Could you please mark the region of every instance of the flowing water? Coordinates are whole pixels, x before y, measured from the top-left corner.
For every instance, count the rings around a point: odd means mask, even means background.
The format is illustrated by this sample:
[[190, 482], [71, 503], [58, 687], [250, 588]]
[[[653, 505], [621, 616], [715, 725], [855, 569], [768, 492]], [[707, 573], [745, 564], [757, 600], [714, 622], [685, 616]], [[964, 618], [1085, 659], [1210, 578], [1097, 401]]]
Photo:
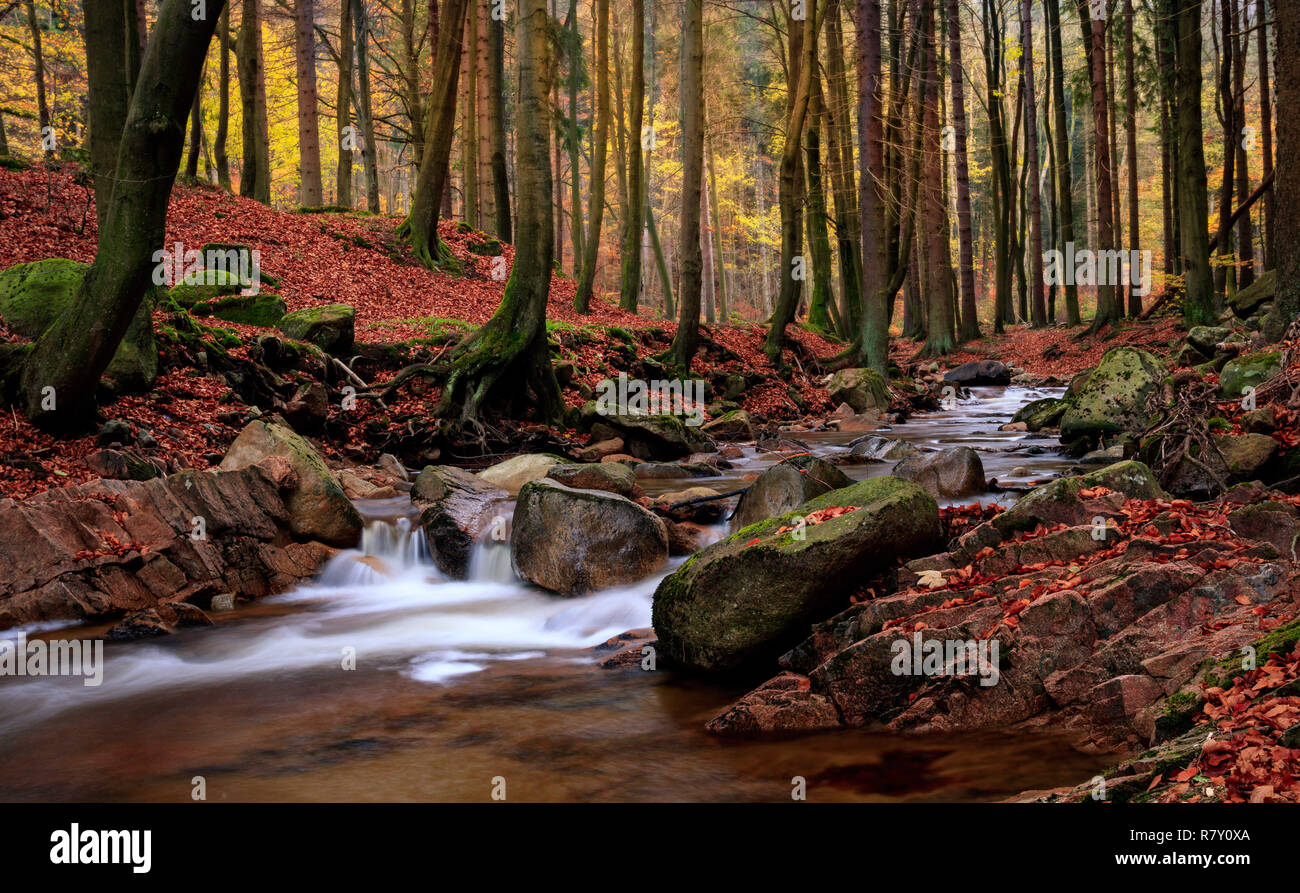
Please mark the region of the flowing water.
[[[359, 505], [369, 522], [361, 546], [336, 555], [312, 584], [214, 617], [218, 626], [143, 643], [108, 644], [102, 685], [88, 688], [80, 678], [0, 678], [0, 800], [188, 800], [200, 776], [210, 801], [487, 800], [501, 778], [509, 799], [526, 801], [787, 800], [794, 775], [806, 778], [811, 800], [979, 799], [1004, 797], [1026, 789], [1077, 783], [1105, 763], [1055, 738], [1022, 733], [906, 738], [867, 730], [753, 742], [718, 741], [703, 733], [703, 724], [747, 687], [703, 681], [665, 671], [601, 670], [590, 648], [626, 630], [648, 626], [655, 578], [573, 599], [559, 599], [522, 584], [511, 571], [508, 545], [486, 541], [472, 554], [469, 581], [447, 581], [433, 566], [406, 497]], [[931, 447], [969, 445], [981, 451], [987, 475], [1006, 485], [1045, 479], [1069, 466], [1047, 439], [997, 430], [1021, 405], [1050, 392], [985, 387], [955, 409], [916, 418], [879, 433]], [[722, 476], [688, 482], [726, 490], [779, 457], [750, 451]], [[797, 434], [819, 454], [842, 452], [851, 435]], [[104, 628], [52, 629], [26, 629], [30, 637], [94, 636]], [[889, 463], [844, 467], [855, 478], [889, 471]]]

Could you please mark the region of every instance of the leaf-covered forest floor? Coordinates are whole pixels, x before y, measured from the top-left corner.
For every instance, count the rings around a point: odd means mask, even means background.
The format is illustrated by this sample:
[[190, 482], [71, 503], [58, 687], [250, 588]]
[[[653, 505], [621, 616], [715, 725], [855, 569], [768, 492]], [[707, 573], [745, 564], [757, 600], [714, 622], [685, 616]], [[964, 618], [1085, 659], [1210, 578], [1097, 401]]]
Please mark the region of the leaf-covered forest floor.
[[[261, 269], [279, 279], [275, 289], [290, 311], [337, 302], [356, 308], [357, 370], [377, 389], [407, 363], [427, 361], [469, 329], [488, 320], [501, 300], [505, 283], [492, 277], [492, 259], [469, 250], [485, 237], [444, 220], [440, 231], [461, 268], [455, 272], [430, 271], [416, 263], [394, 234], [400, 218], [359, 213], [302, 213], [277, 210], [212, 187], [177, 185], [172, 196], [165, 244], [196, 248], [211, 242], [247, 244], [261, 252]], [[150, 394], [121, 396], [100, 408], [105, 419], [122, 419], [156, 439], [158, 451], [180, 467], [206, 468], [215, 465], [247, 419], [242, 402], [192, 348], [169, 340], [168, 312], [154, 313], [162, 351], [161, 375]], [[817, 363], [841, 351], [840, 342], [792, 325], [782, 361], [792, 369], [787, 381], [777, 374], [761, 351], [765, 326], [706, 325], [692, 372], [702, 376], [772, 370], [749, 385], [737, 401], [761, 424], [815, 419], [833, 410]], [[55, 256], [90, 263], [97, 247], [93, 191], [73, 165], [54, 170], [0, 171], [0, 268]], [[668, 347], [676, 328], [675, 321], [621, 311], [609, 296], [597, 296], [588, 315], [573, 310], [574, 280], [558, 273], [552, 280], [547, 322], [574, 372], [562, 385], [566, 406], [580, 407], [600, 380]], [[944, 361], [948, 367], [973, 359], [996, 358], [1037, 375], [1063, 380], [1095, 365], [1105, 350], [1126, 342], [1165, 353], [1179, 338], [1172, 319], [1123, 325], [1080, 340], [1080, 328], [1014, 329], [970, 343]], [[11, 406], [0, 428], [0, 495], [15, 498], [99, 476], [83, 460], [96, 449], [94, 435], [58, 440], [34, 428]], [[386, 413], [365, 398], [345, 419], [335, 410], [320, 440], [325, 453], [361, 462], [397, 439], [437, 425], [429, 414], [437, 400], [437, 388], [418, 383], [386, 401]], [[217, 342], [233, 359], [244, 359], [254, 338], [277, 330], [210, 319], [204, 342], [213, 353]], [[916, 343], [895, 337], [892, 354], [904, 371], [912, 371]], [[0, 340], [21, 340], [0, 323]], [[500, 251], [510, 262], [514, 250], [506, 244]]]

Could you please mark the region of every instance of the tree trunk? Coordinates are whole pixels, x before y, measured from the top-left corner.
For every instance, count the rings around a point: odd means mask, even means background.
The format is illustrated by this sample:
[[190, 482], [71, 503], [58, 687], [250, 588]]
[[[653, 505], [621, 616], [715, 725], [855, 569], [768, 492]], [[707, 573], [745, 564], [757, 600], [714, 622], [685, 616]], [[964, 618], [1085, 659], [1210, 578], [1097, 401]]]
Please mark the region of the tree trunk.
[[129, 109], [140, 66], [134, 3], [98, 3], [85, 6], [85, 32], [88, 90], [88, 119], [90, 135], [90, 165], [94, 181], [98, 231], [103, 234], [114, 189], [122, 127]]
[[1176, 37], [1177, 73], [1177, 100], [1176, 105], [1177, 141], [1180, 148], [1178, 183], [1180, 212], [1186, 218], [1180, 228], [1181, 251], [1185, 268], [1184, 318], [1189, 325], [1212, 324], [1215, 318], [1213, 277], [1210, 269], [1208, 235], [1205, 227], [1196, 221], [1208, 221], [1208, 204], [1201, 107], [1202, 82], [1201, 67], [1201, 0], [1172, 0], [1173, 23]]
[[858, 143], [862, 175], [858, 185], [862, 267], [861, 294], [861, 358], [881, 375], [888, 376], [889, 314], [885, 296], [888, 292], [888, 240], [886, 235], [884, 118], [881, 105], [882, 75], [881, 0], [856, 0], [857, 23]]
[[504, 51], [505, 24], [504, 19], [504, 7], [501, 7], [501, 19], [491, 16], [487, 24], [490, 36], [490, 78], [491, 170], [494, 193], [495, 224], [496, 236], [505, 243], [512, 242], [511, 202], [507, 158], [505, 115]]
[[978, 321], [975, 285], [972, 219], [969, 178], [967, 119], [964, 86], [965, 73], [963, 64], [958, 0], [947, 0], [947, 16], [952, 103], [952, 113], [954, 125], [955, 177], [959, 241], [960, 285], [962, 309], [958, 340], [964, 342], [979, 338], [981, 334]]
[[[1045, 5], [1049, 40], [1051, 44], [1053, 105], [1055, 122], [1054, 133], [1055, 141], [1057, 202], [1060, 216], [1056, 242], [1058, 250], [1065, 254], [1067, 244], [1073, 243], [1075, 236], [1073, 207], [1074, 189], [1070, 147], [1070, 130], [1067, 120], [1065, 103], [1063, 61], [1059, 0], [1046, 0]], [[1067, 322], [1071, 327], [1081, 323], [1077, 289], [1072, 276], [1064, 286], [1064, 294]]]
[[1233, 246], [1228, 221], [1233, 209], [1233, 199], [1235, 184], [1236, 143], [1240, 137], [1240, 128], [1236, 118], [1236, 104], [1233, 97], [1232, 78], [1234, 63], [1232, 32], [1235, 20], [1235, 0], [1219, 0], [1221, 11], [1220, 23], [1223, 40], [1218, 88], [1224, 147], [1222, 171], [1218, 197], [1218, 223], [1217, 228], [1218, 257], [1214, 269], [1214, 284], [1216, 296], [1223, 296], [1226, 292], [1229, 266], [1232, 261]]
[[243, 0], [243, 17], [237, 42], [237, 65], [241, 97], [242, 151], [240, 194], [266, 204], [270, 204], [270, 177], [269, 140], [261, 30], [260, 0]]
[[[1292, 213], [1284, 213], [1278, 217], [1277, 258], [1277, 294], [1273, 310], [1264, 329], [1272, 341], [1280, 340], [1288, 325], [1300, 316], [1300, 217]], [[1300, 108], [1300, 5], [1288, 2], [1274, 3], [1276, 52], [1276, 100], [1279, 110]], [[1300, 207], [1300, 117], [1279, 113], [1277, 121], [1277, 176], [1275, 188], [1277, 205], [1283, 209]]]
[[1045, 326], [1047, 319], [1044, 290], [1042, 217], [1038, 139], [1037, 103], [1034, 62], [1031, 0], [1021, 0], [1022, 35], [1021, 40], [1023, 53], [1021, 63], [1023, 72], [1025, 93], [1024, 116], [1028, 193], [1029, 264], [1028, 277], [1030, 315], [1034, 328]]
[[323, 204], [323, 197], [317, 112], [317, 94], [315, 52], [315, 0], [295, 0], [295, 48], [298, 88], [297, 93], [298, 111], [300, 193], [300, 204], [307, 207], [317, 207]]
[[710, 139], [706, 141], [707, 157], [708, 193], [709, 198], [711, 245], [714, 253], [717, 284], [717, 315], [720, 322], [727, 324], [729, 313], [727, 291], [725, 256], [723, 244], [723, 232], [721, 224], [721, 202], [718, 194], [714, 148], [714, 140]]
[[376, 214], [380, 212], [377, 148], [372, 110], [369, 63], [369, 41], [370, 31], [369, 18], [365, 0], [353, 0], [353, 25], [356, 48], [357, 92], [354, 98], [362, 129], [363, 157], [367, 194], [367, 210]]
[[805, 150], [805, 165], [807, 173], [807, 200], [805, 204], [809, 247], [812, 261], [813, 285], [809, 303], [808, 324], [825, 332], [832, 332], [831, 308], [834, 298], [832, 283], [832, 264], [821, 156], [821, 132], [825, 117], [825, 105], [815, 48], [810, 81], [810, 99]]
[[919, 98], [922, 110], [923, 180], [921, 187], [922, 246], [925, 254], [928, 319], [927, 336], [923, 354], [927, 356], [939, 356], [952, 351], [956, 347], [953, 326], [953, 303], [950, 250], [942, 185], [942, 160], [939, 121], [939, 99], [942, 86], [936, 49], [935, 20], [935, 0], [921, 0], [922, 37], [921, 69], [923, 76]]
[[458, 347], [452, 358], [452, 371], [445, 385], [437, 413], [446, 417], [458, 413], [461, 422], [476, 420], [489, 399], [508, 398], [516, 409], [530, 406], [538, 420], [552, 422], [562, 416], [563, 404], [548, 353], [545, 323], [554, 252], [554, 232], [551, 213], [552, 173], [549, 146], [552, 116], [549, 89], [553, 77], [552, 34], [546, 0], [519, 0], [516, 36], [519, 82], [516, 158], [519, 230], [513, 267], [502, 301], [492, 318]]
[[582, 313], [588, 313], [594, 287], [595, 269], [598, 261], [604, 212], [607, 153], [611, 118], [609, 76], [609, 0], [595, 0], [596, 22], [595, 34], [596, 104], [596, 124], [592, 146], [592, 159], [590, 171], [590, 195], [588, 217], [588, 229], [584, 239], [581, 269], [574, 304], [575, 309]]
[[[1140, 243], [1139, 232], [1137, 130], [1136, 117], [1137, 97], [1134, 61], [1134, 36], [1135, 22], [1132, 0], [1125, 0], [1126, 37], [1125, 52], [1126, 108], [1126, 150], [1128, 165], [1129, 240], [1131, 251], [1138, 252]], [[1128, 311], [1130, 317], [1136, 318], [1142, 313], [1142, 297], [1130, 283]], [[1136, 253], [1130, 257], [1137, 257]]]
[[197, 179], [199, 157], [201, 153], [203, 140], [202, 117], [202, 76], [198, 87], [195, 91], [190, 113], [189, 138], [189, 147], [186, 161], [185, 178], [191, 182]]
[[495, 224], [495, 188], [493, 182], [492, 153], [492, 138], [494, 126], [492, 120], [492, 109], [495, 103], [490, 91], [492, 86], [491, 64], [490, 3], [481, 2], [474, 4], [475, 18], [475, 43], [473, 48], [475, 96], [475, 126], [478, 193], [479, 199], [479, 229], [490, 230]]
[[26, 7], [29, 29], [32, 41], [31, 51], [33, 60], [38, 112], [38, 121], [45, 157], [52, 159], [57, 148], [52, 139], [53, 133], [51, 116], [46, 93], [44, 56], [40, 26], [37, 18], [33, 0], [27, 0]]
[[628, 167], [628, 204], [624, 217], [620, 279], [620, 308], [635, 313], [638, 307], [642, 275], [642, 235], [648, 210], [646, 175], [643, 157], [643, 143], [645, 76], [645, 0], [632, 0], [632, 35], [631, 52], [632, 58], [627, 149]]
[[[1247, 5], [1243, 1], [1233, 37], [1234, 47], [1234, 82], [1233, 97], [1235, 108], [1235, 119], [1239, 127], [1233, 142], [1236, 153], [1237, 204], [1243, 203], [1249, 200], [1252, 190], [1244, 131], [1246, 118], [1245, 97], [1246, 58], [1248, 44], [1243, 35], [1248, 25]], [[1237, 270], [1236, 285], [1239, 290], [1248, 287], [1255, 281], [1254, 254], [1254, 236], [1250, 213], [1239, 215], [1237, 222], [1237, 253], [1239, 265]]]
[[[1078, 0], [1078, 7], [1088, 60], [1091, 88], [1090, 98], [1092, 115], [1096, 189], [1097, 243], [1092, 247], [1094, 251], [1113, 251], [1118, 247], [1114, 230], [1113, 168], [1109, 147], [1109, 107], [1107, 90], [1105, 20], [1091, 18], [1088, 0]], [[1116, 283], [1097, 283], [1097, 309], [1092, 326], [1093, 331], [1122, 317], [1122, 308], [1116, 294]], [[1198, 7], [1200, 0], [1193, 0]]]
[[703, 0], [685, 0], [684, 7], [680, 88], [681, 104], [682, 179], [678, 261], [680, 274], [678, 294], [679, 324], [670, 349], [672, 364], [687, 371], [698, 348], [702, 284], [702, 255], [700, 249], [700, 194], [703, 178]]
[[[164, 243], [168, 202], [182, 155], [186, 121], [223, 0], [210, 2], [207, 16], [195, 21], [189, 0], [165, 0], [143, 61], [122, 131], [115, 184], [95, 258], [72, 304], [37, 341], [22, 368], [20, 385], [28, 416], [47, 430], [81, 430], [92, 424], [96, 386], [131, 323], [149, 287], [154, 252]], [[111, 48], [120, 54], [120, 43]], [[99, 50], [98, 42], [87, 47]]]
[[357, 143], [355, 127], [352, 123], [353, 91], [352, 86], [355, 48], [353, 34], [353, 9], [351, 0], [341, 0], [340, 7], [339, 44], [339, 62], [337, 96], [337, 137], [339, 148], [336, 177], [336, 205], [350, 209], [353, 203], [351, 190], [353, 154]]
[[449, 177], [449, 165], [453, 141], [464, 30], [469, 0], [446, 0], [440, 19], [431, 90], [428, 97], [425, 159], [420, 168], [409, 214], [397, 231], [397, 236], [408, 243], [416, 259], [431, 268], [446, 264], [452, 257], [437, 233], [437, 223]]
[[[1262, 152], [1262, 179], [1267, 180], [1274, 172], [1272, 104], [1270, 85], [1268, 31], [1269, 7], [1268, 0], [1257, 0], [1256, 7], [1260, 99]], [[1275, 190], [1270, 190], [1263, 198], [1264, 249], [1262, 270], [1274, 270], [1276, 265], [1275, 242]]]

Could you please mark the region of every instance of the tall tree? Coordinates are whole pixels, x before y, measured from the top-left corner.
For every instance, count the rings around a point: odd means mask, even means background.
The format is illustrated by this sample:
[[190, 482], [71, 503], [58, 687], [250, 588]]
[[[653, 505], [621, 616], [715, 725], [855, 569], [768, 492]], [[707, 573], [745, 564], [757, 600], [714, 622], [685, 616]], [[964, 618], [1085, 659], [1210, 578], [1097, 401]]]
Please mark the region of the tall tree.
[[1201, 50], [1201, 0], [1169, 0], [1173, 26], [1176, 58], [1176, 133], [1179, 150], [1178, 190], [1180, 212], [1186, 219], [1180, 230], [1180, 247], [1185, 274], [1184, 316], [1188, 325], [1210, 324], [1215, 319], [1213, 278], [1209, 258], [1209, 239], [1206, 226], [1194, 223], [1208, 220], [1207, 182], [1203, 148]]
[[519, 79], [516, 160], [518, 191], [518, 233], [513, 268], [501, 303], [491, 319], [461, 343], [451, 356], [451, 369], [437, 411], [440, 416], [458, 415], [461, 421], [476, 420], [484, 406], [498, 398], [512, 402], [516, 410], [530, 409], [537, 419], [556, 421], [564, 411], [560, 392], [549, 357], [545, 320], [553, 265], [554, 235], [551, 212], [552, 174], [549, 147], [552, 106], [548, 95], [553, 79], [552, 29], [545, 0], [519, 0], [516, 27], [516, 46]]
[[[1250, 200], [1252, 189], [1248, 163], [1245, 96], [1248, 40], [1245, 36], [1248, 26], [1247, 1], [1239, 6], [1239, 15], [1232, 36], [1234, 47], [1233, 98], [1234, 108], [1234, 118], [1239, 128], [1232, 145], [1236, 155], [1237, 200], [1239, 204], [1247, 204]], [[1255, 281], [1254, 252], [1254, 234], [1250, 213], [1243, 213], [1237, 216], [1237, 234], [1236, 243], [1238, 262], [1236, 284], [1237, 289], [1249, 287]]]
[[1043, 327], [1047, 322], [1044, 290], [1042, 217], [1038, 139], [1038, 126], [1031, 0], [1021, 0], [1021, 19], [1022, 69], [1024, 84], [1024, 118], [1027, 173], [1030, 253], [1028, 275], [1030, 314], [1034, 327]]
[[103, 233], [114, 188], [123, 123], [126, 119], [137, 78], [141, 59], [138, 48], [135, 5], [130, 3], [87, 4], [84, 16], [89, 101], [87, 107], [90, 130], [90, 165], [94, 182], [98, 231]]
[[[96, 385], [140, 307], [150, 283], [153, 253], [163, 245], [168, 202], [182, 155], [187, 118], [209, 44], [224, 0], [211, 0], [203, 17], [194, 17], [190, 0], [163, 0], [121, 131], [114, 187], [94, 260], [70, 306], [37, 340], [21, 369], [20, 389], [28, 416], [47, 430], [79, 430], [92, 424]], [[120, 42], [107, 46], [96, 41], [88, 43], [88, 51], [122, 53]], [[93, 68], [110, 72], [113, 66], [100, 58]]]
[[425, 159], [419, 171], [409, 214], [397, 231], [397, 236], [409, 243], [414, 257], [426, 266], [433, 268], [447, 263], [452, 256], [438, 235], [437, 223], [448, 181], [450, 156], [453, 140], [464, 30], [469, 0], [445, 0], [439, 23], [439, 34], [436, 42], [433, 78], [428, 100]]
[[946, 354], [955, 348], [952, 279], [948, 229], [942, 183], [942, 164], [939, 107], [942, 88], [935, 33], [936, 17], [935, 0], [921, 0], [921, 35], [922, 49], [920, 61], [922, 76], [918, 98], [922, 112], [923, 180], [921, 187], [921, 247], [925, 257], [926, 274], [925, 283], [928, 306], [928, 329], [923, 354], [929, 356]]
[[792, 83], [786, 116], [784, 142], [779, 170], [778, 197], [781, 219], [781, 283], [763, 351], [774, 364], [779, 364], [786, 328], [795, 319], [803, 278], [797, 274], [807, 266], [800, 253], [802, 246], [799, 206], [802, 200], [801, 179], [799, 168], [801, 143], [807, 123], [819, 28], [825, 16], [818, 10], [825, 8], [816, 0], [810, 0], [806, 6], [806, 20], [802, 21], [786, 14], [791, 36], [789, 73]]
[[[1092, 250], [1111, 252], [1117, 249], [1113, 195], [1114, 186], [1109, 134], [1109, 102], [1106, 71], [1106, 24], [1103, 7], [1101, 11], [1087, 0], [1077, 0], [1089, 70], [1090, 96], [1093, 129], [1094, 173], [1096, 184], [1097, 241]], [[1116, 291], [1116, 284], [1106, 277], [1106, 281], [1097, 283], [1097, 308], [1092, 327], [1094, 331], [1121, 318], [1122, 310]], [[1199, 8], [1199, 0], [1191, 0]], [[1189, 0], [1174, 0], [1181, 3]]]
[[[1131, 252], [1139, 251], [1139, 206], [1137, 139], [1137, 97], [1134, 52], [1134, 38], [1135, 20], [1132, 0], [1124, 0], [1124, 10], [1126, 26], [1125, 44], [1126, 148], [1128, 175], [1129, 242]], [[1137, 289], [1130, 286], [1128, 312], [1131, 317], [1138, 317], [1142, 311], [1142, 297], [1137, 293]]]
[[972, 215], [970, 198], [967, 119], [964, 86], [965, 71], [963, 63], [958, 0], [947, 0], [947, 19], [954, 135], [955, 173], [959, 243], [959, 272], [961, 296], [961, 323], [958, 339], [963, 342], [980, 338], [975, 286]]
[[583, 313], [588, 312], [594, 288], [595, 269], [598, 262], [604, 211], [607, 152], [611, 118], [609, 76], [609, 0], [595, 0], [596, 14], [595, 42], [596, 46], [596, 124], [592, 147], [592, 159], [590, 171], [590, 201], [588, 217], [588, 229], [584, 242], [581, 269], [574, 301], [575, 309]]
[[[1056, 172], [1055, 180], [1059, 221], [1055, 229], [1057, 249], [1064, 255], [1068, 245], [1074, 243], [1075, 233], [1073, 206], [1074, 191], [1070, 133], [1066, 112], [1060, 11], [1061, 0], [1044, 0], [1050, 49], [1052, 100], [1054, 123], [1053, 132]], [[1077, 326], [1081, 321], [1075, 277], [1067, 277], [1064, 290], [1067, 324]]]
[[[47, 139], [47, 134], [52, 134], [52, 120], [47, 98], [44, 55], [40, 23], [38, 19], [33, 0], [27, 0], [26, 9], [32, 44], [31, 49], [33, 61], [38, 111], [38, 122], [43, 142]], [[44, 142], [44, 152], [47, 158], [53, 157], [55, 150], [53, 141]]]
[[242, 9], [243, 15], [236, 47], [238, 76], [241, 96], [242, 156], [240, 179], [240, 194], [266, 204], [270, 204], [270, 158], [264, 62], [261, 29], [260, 0], [243, 0]]
[[680, 275], [678, 291], [679, 322], [669, 353], [675, 366], [687, 371], [698, 348], [702, 285], [702, 256], [700, 248], [700, 194], [703, 178], [704, 109], [703, 104], [703, 0], [683, 0], [682, 61], [680, 82], [681, 112], [682, 181], [678, 260]]
[[354, 99], [362, 131], [362, 152], [367, 194], [367, 209], [372, 213], [380, 213], [377, 145], [372, 107], [372, 93], [370, 85], [369, 42], [371, 30], [366, 0], [350, 0], [353, 4], [353, 25], [356, 53], [357, 90]]
[[622, 259], [620, 275], [620, 308], [632, 312], [637, 311], [641, 287], [642, 269], [642, 235], [648, 210], [643, 155], [643, 143], [645, 76], [645, 0], [632, 0], [632, 17], [631, 64], [627, 153], [628, 181], [628, 203], [624, 215], [622, 241]]
[[310, 207], [323, 205], [323, 195], [317, 114], [317, 94], [315, 52], [315, 0], [295, 0], [295, 52], [297, 81], [300, 193], [300, 205]]
[[336, 124], [339, 149], [336, 174], [336, 205], [347, 208], [352, 208], [352, 175], [353, 153], [358, 142], [352, 116], [353, 98], [353, 74], [355, 50], [353, 32], [353, 5], [351, 0], [341, 0], [340, 9]]
[[193, 181], [197, 178], [198, 164], [203, 145], [202, 82], [201, 78], [199, 87], [195, 92], [190, 114], [189, 135], [189, 146], [185, 169], [185, 176], [189, 181]]
[[[1289, 325], [1300, 316], [1300, 218], [1291, 213], [1282, 213], [1277, 220], [1278, 230], [1275, 247], [1277, 263], [1277, 296], [1264, 330], [1271, 340], [1280, 340]], [[1275, 19], [1276, 62], [1276, 99], [1279, 110], [1300, 107], [1300, 5], [1288, 2], [1273, 3]], [[1276, 200], [1281, 209], [1300, 207], [1300, 117], [1280, 113], [1277, 118], [1277, 155]]]
[[[1258, 57], [1262, 152], [1262, 178], [1267, 182], [1274, 174], [1272, 98], [1270, 86], [1268, 30], [1269, 20], [1269, 0], [1256, 0], [1256, 25], [1258, 45]], [[1264, 239], [1263, 270], [1275, 269], [1276, 260], [1275, 247], [1275, 190], [1269, 190], [1263, 197]]]
[[[495, 235], [507, 243], [512, 241], [511, 205], [506, 142], [504, 67], [505, 63], [505, 14], [504, 5], [499, 7], [493, 4], [493, 11], [487, 24], [490, 40], [490, 144], [491, 152], [490, 165], [492, 176], [495, 216]], [[432, 5], [437, 0], [428, 0]]]

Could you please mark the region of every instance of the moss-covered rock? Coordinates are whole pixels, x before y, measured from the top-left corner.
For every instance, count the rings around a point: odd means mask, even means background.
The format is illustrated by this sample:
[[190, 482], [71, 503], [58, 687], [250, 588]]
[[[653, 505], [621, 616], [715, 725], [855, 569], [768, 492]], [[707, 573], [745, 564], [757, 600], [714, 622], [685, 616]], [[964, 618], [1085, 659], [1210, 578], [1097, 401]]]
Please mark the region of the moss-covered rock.
[[1022, 407], [1012, 418], [1012, 423], [1024, 422], [1028, 431], [1035, 432], [1047, 427], [1053, 427], [1059, 424], [1069, 406], [1069, 402], [1065, 399], [1048, 397], [1036, 400]]
[[[90, 265], [60, 258], [16, 265], [0, 272], [0, 316], [15, 333], [29, 338], [37, 338], [72, 304]], [[151, 316], [156, 297], [152, 289], [142, 300], [140, 309], [127, 331], [105, 374], [132, 390], [145, 390], [152, 386], [158, 375], [158, 353]]]
[[1245, 319], [1251, 317], [1265, 304], [1273, 300], [1276, 293], [1276, 272], [1271, 270], [1261, 274], [1258, 279], [1248, 287], [1237, 291], [1229, 299], [1229, 304], [1233, 312], [1238, 318]]
[[767, 469], [758, 476], [741, 497], [731, 521], [733, 531], [788, 512], [811, 499], [832, 490], [837, 490], [850, 486], [852, 482], [840, 469], [822, 459], [807, 454], [790, 458]]
[[287, 306], [282, 297], [269, 293], [263, 293], [255, 295], [237, 295], [196, 302], [189, 311], [196, 317], [213, 317], [224, 321], [266, 327], [272, 327], [278, 324], [287, 312]]
[[867, 368], [852, 368], [838, 371], [833, 374], [826, 386], [833, 404], [846, 403], [858, 414], [878, 414], [886, 411], [890, 403], [890, 397], [886, 381], [877, 371]]
[[352, 306], [344, 304], [334, 304], [302, 309], [286, 314], [279, 324], [280, 330], [289, 338], [312, 343], [328, 352], [337, 353], [349, 350], [355, 342], [355, 311]]
[[1147, 400], [1167, 373], [1159, 359], [1149, 352], [1128, 346], [1110, 349], [1070, 400], [1070, 404], [1060, 420], [1062, 442], [1071, 442], [1081, 437], [1095, 438], [1143, 428], [1150, 421], [1145, 407]]
[[625, 442], [626, 451], [633, 456], [644, 460], [678, 458], [701, 452], [711, 452], [716, 448], [712, 440], [697, 427], [688, 425], [679, 417], [668, 414], [629, 413], [603, 415], [601, 421], [615, 431]]
[[751, 419], [748, 413], [742, 409], [737, 409], [725, 413], [702, 426], [703, 432], [709, 436], [721, 441], [732, 442], [739, 442], [754, 440], [754, 433]]
[[471, 239], [467, 244], [467, 248], [470, 253], [480, 256], [491, 257], [501, 256], [503, 249], [502, 243], [497, 238]]
[[183, 281], [171, 287], [168, 292], [168, 297], [179, 307], [189, 309], [200, 303], [212, 301], [220, 297], [238, 295], [245, 289], [250, 287], [250, 283], [233, 274], [222, 270], [208, 269], [191, 277], [194, 281]]
[[1223, 368], [1220, 374], [1220, 390], [1225, 397], [1234, 397], [1242, 395], [1247, 388], [1255, 388], [1279, 373], [1281, 369], [1280, 353], [1275, 352], [1264, 352], [1239, 357], [1228, 362]]
[[[927, 554], [937, 547], [941, 538], [937, 502], [919, 486], [892, 477], [876, 477], [817, 497], [784, 514], [747, 527], [696, 554], [660, 584], [654, 596], [653, 623], [664, 655], [679, 665], [702, 672], [719, 673], [760, 669], [808, 632], [809, 624], [830, 614], [867, 575], [890, 566], [897, 558]], [[857, 509], [817, 524], [800, 525], [800, 520], [813, 512], [836, 506]]]
[[1002, 537], [1009, 537], [1018, 532], [1032, 529], [1040, 523], [1046, 524], [1065, 523], [1071, 525], [1090, 522], [1091, 518], [1085, 517], [1079, 492], [1101, 486], [1137, 499], [1166, 499], [1169, 495], [1160, 486], [1151, 470], [1141, 462], [1130, 460], [1117, 463], [1081, 476], [1060, 478], [1033, 490], [1020, 500], [1015, 506], [992, 519], [989, 523]]

